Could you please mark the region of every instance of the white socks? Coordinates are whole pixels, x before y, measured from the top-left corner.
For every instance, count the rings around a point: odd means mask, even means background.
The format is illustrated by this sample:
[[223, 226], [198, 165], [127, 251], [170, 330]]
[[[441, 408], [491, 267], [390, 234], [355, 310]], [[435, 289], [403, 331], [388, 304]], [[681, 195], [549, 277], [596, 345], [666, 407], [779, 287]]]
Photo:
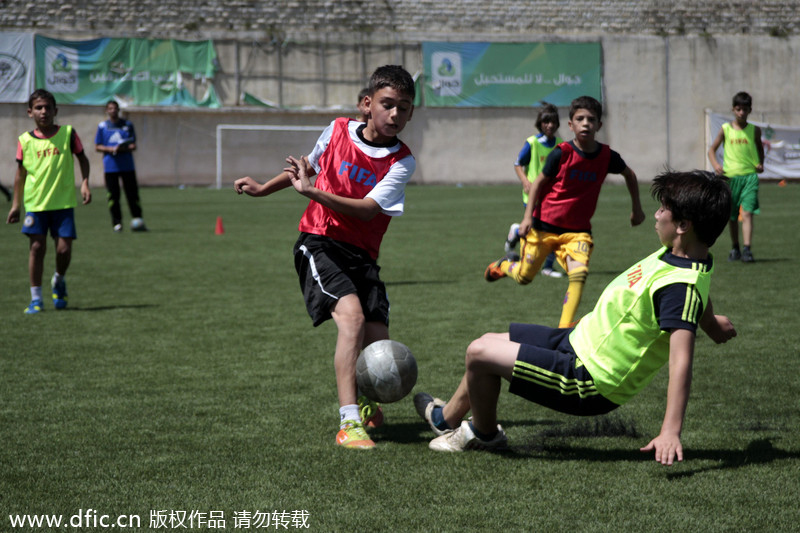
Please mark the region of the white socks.
[[340, 420], [340, 424], [347, 420], [347, 421], [361, 422], [361, 419], [358, 404], [351, 404], [343, 406], [339, 407]]

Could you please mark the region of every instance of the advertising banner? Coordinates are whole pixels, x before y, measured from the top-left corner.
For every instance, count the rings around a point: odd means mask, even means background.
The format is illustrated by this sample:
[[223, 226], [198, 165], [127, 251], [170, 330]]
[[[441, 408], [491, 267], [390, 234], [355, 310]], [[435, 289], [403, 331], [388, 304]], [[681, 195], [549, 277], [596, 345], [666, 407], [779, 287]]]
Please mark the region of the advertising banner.
[[[776, 179], [800, 177], [800, 127], [776, 125], [749, 120], [748, 122], [760, 127], [762, 132], [762, 141], [764, 148], [764, 172], [759, 174], [759, 178]], [[732, 120], [733, 116], [707, 112], [708, 132], [708, 147], [713, 142], [724, 123]], [[717, 160], [724, 166], [723, 150], [721, 146], [717, 152]]]
[[[219, 107], [219, 102], [211, 84], [216, 71], [217, 59], [212, 41], [195, 42], [171, 40], [106, 38], [83, 41], [64, 41], [38, 36], [35, 37], [36, 85], [53, 93], [58, 103], [102, 105], [114, 97], [124, 104], [146, 106]], [[185, 86], [187, 79], [198, 81], [206, 85], [205, 95], [198, 100], [193, 97]]]
[[33, 92], [34, 72], [34, 33], [0, 32], [0, 102], [9, 102], [18, 103], [27, 102], [29, 95]]
[[537, 107], [543, 101], [559, 106], [567, 106], [577, 96], [588, 95], [602, 101], [601, 86], [601, 43], [497, 43], [475, 42], [425, 42], [423, 48], [425, 81], [424, 88], [425, 105], [433, 107]]

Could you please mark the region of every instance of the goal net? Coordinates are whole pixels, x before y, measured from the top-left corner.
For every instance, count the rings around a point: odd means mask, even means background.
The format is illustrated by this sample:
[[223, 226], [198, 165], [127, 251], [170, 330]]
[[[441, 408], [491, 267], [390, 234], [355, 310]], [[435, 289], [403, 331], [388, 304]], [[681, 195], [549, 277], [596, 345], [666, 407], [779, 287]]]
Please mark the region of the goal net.
[[216, 188], [221, 190], [223, 183], [230, 184], [237, 178], [248, 175], [262, 182], [278, 174], [283, 167], [284, 159], [289, 155], [300, 156], [309, 154], [322, 131], [328, 126], [268, 125], [217, 124], [215, 133], [216, 151]]

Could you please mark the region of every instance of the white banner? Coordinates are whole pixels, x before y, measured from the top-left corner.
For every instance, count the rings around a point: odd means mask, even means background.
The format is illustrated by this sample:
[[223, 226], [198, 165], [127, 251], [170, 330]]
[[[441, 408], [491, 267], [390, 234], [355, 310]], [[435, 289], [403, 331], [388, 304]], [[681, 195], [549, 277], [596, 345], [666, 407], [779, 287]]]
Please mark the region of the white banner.
[[34, 33], [0, 32], [0, 102], [27, 103], [29, 96], [33, 92], [35, 71], [34, 66]]
[[[765, 155], [764, 172], [758, 175], [762, 178], [779, 179], [800, 177], [800, 127], [795, 127], [780, 125], [775, 125], [753, 121], [747, 121], [761, 128]], [[708, 138], [708, 147], [712, 143], [724, 123], [733, 120], [732, 115], [724, 115], [711, 112], [707, 112]], [[723, 151], [721, 146], [717, 152], [717, 159], [722, 165], [723, 161]]]

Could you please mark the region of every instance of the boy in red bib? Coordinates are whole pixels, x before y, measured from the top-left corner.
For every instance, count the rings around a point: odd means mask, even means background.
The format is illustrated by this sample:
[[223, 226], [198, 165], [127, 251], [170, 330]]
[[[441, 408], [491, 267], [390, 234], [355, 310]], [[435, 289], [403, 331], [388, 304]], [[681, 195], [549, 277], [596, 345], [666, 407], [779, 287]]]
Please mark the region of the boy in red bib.
[[235, 181], [234, 187], [237, 192], [255, 196], [266, 196], [290, 186], [311, 200], [299, 223], [300, 235], [294, 247], [295, 263], [307, 308], [315, 327], [332, 317], [338, 329], [334, 360], [339, 401], [340, 427], [335, 443], [347, 448], [373, 448], [375, 444], [365, 431], [364, 425], [380, 425], [383, 416], [376, 404], [358, 396], [355, 371], [357, 358], [362, 348], [376, 341], [389, 338], [388, 323], [389, 303], [376, 261], [383, 236], [392, 217], [403, 214], [405, 187], [417, 165], [408, 147], [396, 137], [412, 116], [415, 91], [413, 78], [402, 67], [390, 65], [378, 68], [371, 76], [368, 93], [361, 101], [360, 109], [366, 113], [366, 123], [339, 117], [325, 129], [309, 156], [298, 159], [290, 156], [283, 172], [266, 183], [260, 184], [248, 176]]
[[631, 225], [639, 225], [645, 218], [640, 202], [636, 176], [617, 153], [594, 139], [602, 124], [602, 105], [595, 99], [584, 95], [572, 101], [569, 112], [570, 119], [568, 125], [575, 136], [574, 141], [561, 143], [550, 153], [540, 174], [533, 184], [526, 210], [518, 231], [523, 243], [520, 261], [510, 261], [503, 258], [489, 265], [483, 275], [487, 281], [495, 281], [503, 277], [510, 277], [520, 284], [527, 284], [531, 282], [549, 253], [554, 252], [560, 264], [568, 274], [569, 284], [563, 303], [559, 327], [568, 327], [573, 323], [588, 273], [588, 265], [593, 245], [590, 220], [595, 210], [603, 181], [608, 173], [617, 173], [624, 177], [632, 202]]

